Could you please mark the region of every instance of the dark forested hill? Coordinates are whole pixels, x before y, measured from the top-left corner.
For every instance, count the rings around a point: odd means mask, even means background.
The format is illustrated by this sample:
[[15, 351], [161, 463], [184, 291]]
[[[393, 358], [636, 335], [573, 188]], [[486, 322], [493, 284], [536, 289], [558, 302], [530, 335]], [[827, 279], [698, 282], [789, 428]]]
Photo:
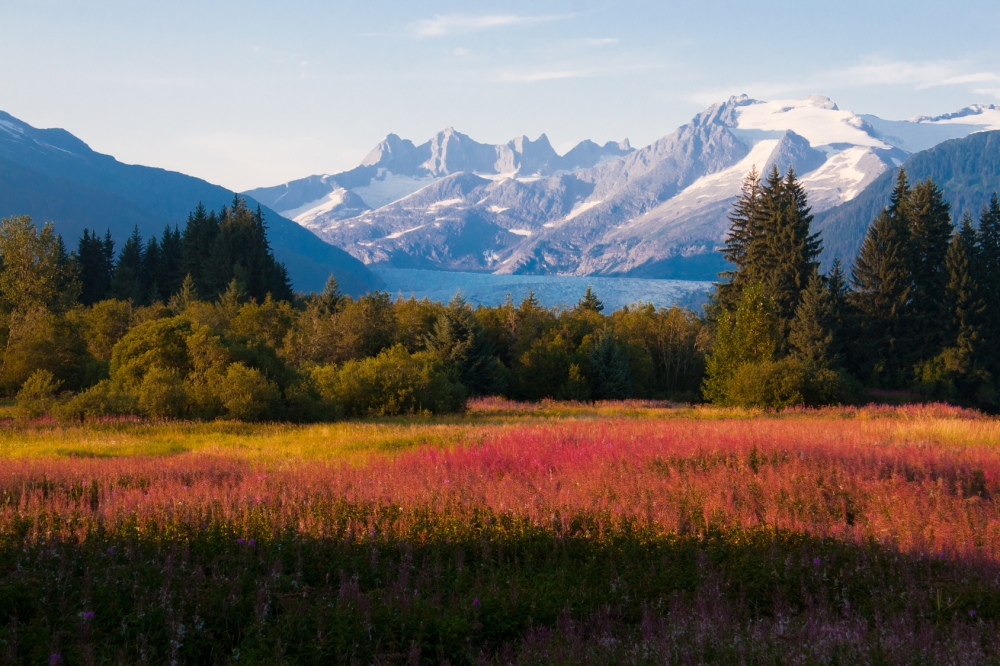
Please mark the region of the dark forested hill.
[[[81, 140], [62, 129], [37, 129], [0, 111], [0, 217], [27, 214], [39, 222], [52, 221], [70, 248], [74, 247], [84, 228], [109, 229], [120, 244], [137, 225], [144, 236], [159, 235], [166, 224], [183, 226], [188, 214], [201, 202], [208, 208], [217, 210], [233, 202], [234, 192], [191, 176], [156, 168], [123, 164], [112, 157], [95, 152]], [[381, 279], [344, 251], [321, 240], [308, 230], [264, 207], [269, 240], [277, 259], [285, 263], [295, 288], [302, 291], [320, 291], [332, 272], [346, 293], [361, 294], [381, 286]]]
[[[928, 178], [933, 179], [943, 190], [947, 201], [951, 202], [953, 221], [957, 221], [968, 210], [975, 219], [993, 192], [1000, 191], [1000, 130], [972, 134], [964, 138], [947, 141], [927, 150], [914, 154], [904, 165], [911, 183]], [[879, 211], [888, 204], [894, 181], [899, 173], [898, 168], [883, 173], [856, 198], [817, 215], [813, 227], [822, 233], [825, 248], [824, 262], [827, 266], [836, 256], [846, 263], [856, 255], [868, 226]]]

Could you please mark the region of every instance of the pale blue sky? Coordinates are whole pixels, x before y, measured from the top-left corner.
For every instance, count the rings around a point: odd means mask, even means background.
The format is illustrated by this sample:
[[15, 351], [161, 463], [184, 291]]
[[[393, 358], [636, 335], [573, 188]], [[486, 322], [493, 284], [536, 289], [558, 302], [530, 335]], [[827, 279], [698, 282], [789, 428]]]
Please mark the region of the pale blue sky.
[[314, 173], [330, 173], [352, 167], [389, 131], [420, 142], [449, 124], [483, 142], [503, 142], [523, 133], [534, 139], [544, 131], [560, 152], [586, 137], [599, 142], [627, 137], [638, 147], [668, 133], [709, 104], [743, 92], [762, 100], [825, 93], [843, 108], [893, 119], [947, 112], [975, 102], [1000, 103], [1000, 5], [999, 1], [677, 2], [629, 2], [609, 0], [538, 2], [462, 2], [174, 1], [161, 3], [129, 1], [0, 0], [0, 108], [38, 127], [65, 127], [97, 149], [127, 161], [178, 170], [236, 189], [275, 184]]

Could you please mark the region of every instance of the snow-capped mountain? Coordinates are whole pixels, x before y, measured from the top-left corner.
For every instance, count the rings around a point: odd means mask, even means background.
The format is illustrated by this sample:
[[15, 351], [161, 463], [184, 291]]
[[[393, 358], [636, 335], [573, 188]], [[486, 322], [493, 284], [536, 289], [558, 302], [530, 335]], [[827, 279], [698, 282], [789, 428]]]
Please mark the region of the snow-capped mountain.
[[522, 137], [501, 145], [480, 144], [450, 128], [420, 146], [391, 134], [355, 170], [327, 176], [316, 176], [247, 193], [369, 264], [504, 273], [554, 273], [576, 275], [629, 275], [645, 277], [710, 278], [721, 268], [717, 249], [729, 227], [726, 215], [748, 170], [795, 167], [817, 213], [853, 199], [881, 174], [906, 160], [913, 152], [978, 131], [1000, 128], [1000, 108], [978, 105], [944, 116], [893, 122], [842, 110], [826, 96], [764, 102], [740, 96], [710, 107], [671, 134], [637, 151], [626, 142], [600, 145], [587, 141], [560, 157], [544, 135], [534, 142]]
[[323, 229], [333, 221], [354, 217], [367, 210], [381, 208], [451, 174], [469, 172], [495, 179], [535, 179], [561, 172], [590, 167], [633, 151], [627, 139], [621, 142], [608, 142], [603, 147], [587, 139], [562, 156], [558, 155], [544, 134], [534, 141], [523, 135], [501, 145], [482, 144], [448, 127], [420, 146], [391, 133], [373, 149], [357, 168], [339, 174], [308, 177], [279, 186], [251, 190], [262, 200], [285, 211], [287, 216], [310, 228]]

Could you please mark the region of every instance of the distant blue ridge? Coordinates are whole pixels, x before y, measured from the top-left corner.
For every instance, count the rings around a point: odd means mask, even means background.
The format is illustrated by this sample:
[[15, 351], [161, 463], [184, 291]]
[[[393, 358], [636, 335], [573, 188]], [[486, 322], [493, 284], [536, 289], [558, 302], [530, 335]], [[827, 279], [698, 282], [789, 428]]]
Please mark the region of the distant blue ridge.
[[579, 301], [587, 286], [591, 286], [608, 313], [621, 307], [641, 301], [651, 303], [657, 307], [669, 307], [675, 304], [699, 310], [706, 301], [714, 283], [705, 281], [579, 276], [531, 275], [501, 275], [497, 274], [376, 267], [375, 272], [381, 276], [391, 296], [426, 298], [432, 301], [447, 302], [458, 292], [471, 304], [492, 306], [502, 304], [508, 295], [518, 304], [532, 290], [543, 305], [550, 307], [570, 307]]

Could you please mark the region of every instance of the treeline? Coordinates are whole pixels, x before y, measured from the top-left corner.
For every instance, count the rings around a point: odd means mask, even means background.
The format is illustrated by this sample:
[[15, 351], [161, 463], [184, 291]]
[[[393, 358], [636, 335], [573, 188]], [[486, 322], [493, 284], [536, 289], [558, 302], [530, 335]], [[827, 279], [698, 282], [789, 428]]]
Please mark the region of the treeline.
[[730, 217], [731, 227], [723, 253], [734, 268], [723, 275], [708, 312], [712, 339], [703, 391], [706, 399], [725, 404], [780, 406], [848, 401], [861, 398], [864, 390], [910, 391], [921, 397], [950, 400], [995, 411], [999, 405], [996, 387], [1000, 364], [1000, 204], [995, 193], [975, 223], [967, 212], [957, 228], [953, 226], [950, 208], [939, 187], [930, 179], [911, 186], [901, 168], [889, 206], [875, 218], [849, 271], [836, 261], [828, 275], [819, 275], [820, 238], [810, 231], [811, 215], [803, 189], [791, 169], [783, 178], [775, 168], [764, 182], [755, 171], [748, 176]]
[[0, 221], [0, 343], [0, 392], [15, 397], [25, 415], [51, 414], [66, 419], [131, 413], [156, 417], [317, 420], [360, 415], [454, 411], [472, 395], [504, 395], [518, 400], [656, 398], [774, 407], [869, 400], [874, 389], [998, 409], [996, 382], [1000, 368], [1000, 203], [995, 195], [975, 222], [966, 214], [956, 229], [940, 189], [930, 179], [911, 187], [901, 170], [890, 205], [874, 220], [858, 256], [847, 270], [837, 261], [826, 276], [819, 272], [821, 240], [812, 230], [807, 196], [792, 170], [782, 176], [775, 168], [765, 180], [751, 172], [730, 215], [731, 229], [722, 252], [733, 268], [722, 276], [703, 317], [683, 308], [658, 308], [640, 303], [608, 314], [591, 289], [570, 309], [545, 308], [534, 296], [493, 307], [472, 307], [458, 296], [447, 304], [391, 297], [382, 291], [354, 299], [340, 293], [333, 278], [322, 294], [295, 295], [267, 243], [264, 219], [238, 200], [218, 214], [195, 209], [183, 230], [174, 228], [144, 242], [136, 231], [116, 256], [111, 238], [87, 231], [70, 253], [50, 224], [38, 229], [27, 217]]
[[154, 235], [145, 242], [136, 227], [116, 255], [115, 242], [107, 231], [102, 238], [96, 230], [84, 230], [73, 259], [78, 271], [80, 285], [79, 302], [84, 305], [91, 305], [106, 299], [128, 300], [137, 305], [165, 302], [180, 290], [186, 277], [191, 276], [191, 288], [204, 298], [215, 300], [235, 279], [249, 297], [263, 300], [268, 293], [278, 300], [290, 300], [294, 294], [284, 265], [276, 261], [267, 240], [266, 227], [261, 210], [251, 211], [243, 199], [236, 196], [231, 207], [223, 207], [220, 213], [207, 212], [201, 204], [190, 214], [184, 229], [166, 227], [158, 240]]
[[[25, 415], [49, 414], [70, 419], [129, 413], [159, 417], [317, 420], [359, 415], [454, 411], [471, 395], [500, 394], [527, 401], [549, 397], [580, 400], [642, 397], [696, 400], [703, 372], [705, 329], [699, 316], [682, 308], [660, 309], [641, 304], [609, 313], [590, 289], [574, 308], [546, 309], [532, 294], [517, 304], [473, 308], [458, 296], [448, 304], [397, 298], [380, 291], [356, 299], [341, 294], [332, 278], [323, 294], [293, 296], [281, 271], [275, 269], [271, 283], [240, 270], [246, 266], [276, 266], [261, 231], [261, 218], [237, 204], [216, 217], [200, 208], [191, 215], [185, 230], [169, 230], [143, 244], [135, 233], [115, 258], [109, 240], [87, 231], [74, 253], [67, 253], [50, 224], [39, 229], [26, 217], [0, 221], [0, 297], [4, 349], [0, 390], [16, 398]], [[240, 233], [259, 240], [259, 249], [248, 256], [246, 246], [228, 245]]]

